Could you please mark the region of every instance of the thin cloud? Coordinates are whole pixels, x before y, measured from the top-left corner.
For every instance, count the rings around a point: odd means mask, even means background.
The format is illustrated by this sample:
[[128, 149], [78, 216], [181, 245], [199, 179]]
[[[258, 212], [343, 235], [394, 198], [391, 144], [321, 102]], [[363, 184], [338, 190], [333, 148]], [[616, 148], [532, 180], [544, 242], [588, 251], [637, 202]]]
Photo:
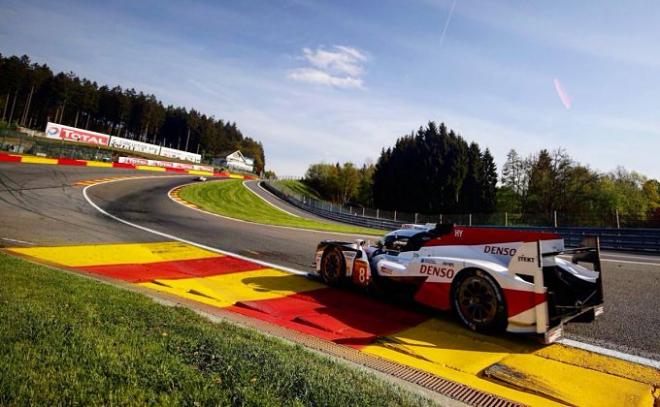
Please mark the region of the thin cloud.
[[309, 48], [303, 48], [303, 59], [311, 66], [290, 70], [288, 74], [289, 79], [297, 81], [343, 88], [363, 88], [363, 82], [362, 77], [365, 71], [364, 66], [369, 57], [362, 51], [353, 47], [336, 45], [329, 49], [325, 49], [321, 47], [314, 50]]
[[288, 75], [290, 79], [302, 82], [332, 86], [343, 88], [362, 88], [363, 84], [362, 79], [348, 76], [343, 77], [335, 76], [321, 70], [313, 68], [298, 68], [290, 71]]

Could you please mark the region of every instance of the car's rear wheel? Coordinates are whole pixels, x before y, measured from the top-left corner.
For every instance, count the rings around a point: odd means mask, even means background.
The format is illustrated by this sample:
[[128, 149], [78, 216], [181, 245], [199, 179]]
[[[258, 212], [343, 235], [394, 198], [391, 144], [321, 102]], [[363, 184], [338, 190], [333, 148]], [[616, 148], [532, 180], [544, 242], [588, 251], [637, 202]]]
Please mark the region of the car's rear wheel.
[[346, 267], [343, 253], [337, 247], [327, 249], [322, 258], [320, 270], [320, 275], [322, 279], [326, 284], [335, 286], [344, 281], [346, 274]]
[[505, 303], [500, 288], [491, 276], [480, 270], [470, 270], [460, 274], [454, 282], [453, 295], [453, 308], [463, 323], [472, 330], [484, 332], [502, 331], [506, 328], [507, 319]]

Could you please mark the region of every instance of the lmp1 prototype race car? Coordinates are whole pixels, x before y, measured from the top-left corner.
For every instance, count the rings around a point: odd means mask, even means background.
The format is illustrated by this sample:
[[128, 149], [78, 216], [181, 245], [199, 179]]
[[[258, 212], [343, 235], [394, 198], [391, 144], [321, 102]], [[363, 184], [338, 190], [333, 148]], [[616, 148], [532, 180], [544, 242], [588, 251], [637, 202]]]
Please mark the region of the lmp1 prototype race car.
[[390, 232], [375, 245], [369, 245], [361, 240], [355, 242], [323, 241], [318, 245], [315, 260], [315, 273], [328, 285], [338, 285], [348, 281], [356, 285], [391, 294], [407, 293], [418, 303], [444, 311], [454, 310], [463, 324], [473, 330], [485, 332], [505, 331], [540, 335], [547, 344], [554, 341], [562, 335], [563, 324], [567, 322], [590, 322], [603, 312], [603, 297], [598, 238], [586, 238], [581, 248], [565, 249], [563, 240], [558, 234], [458, 226], [439, 224], [435, 225], [404, 225], [403, 229]]

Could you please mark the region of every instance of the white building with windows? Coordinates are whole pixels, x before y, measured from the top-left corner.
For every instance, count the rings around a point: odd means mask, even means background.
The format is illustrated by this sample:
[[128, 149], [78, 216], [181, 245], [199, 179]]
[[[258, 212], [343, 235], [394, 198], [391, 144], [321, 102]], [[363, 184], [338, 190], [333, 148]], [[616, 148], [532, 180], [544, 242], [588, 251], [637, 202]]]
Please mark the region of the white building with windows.
[[220, 166], [225, 167], [230, 170], [240, 171], [247, 172], [254, 172], [254, 160], [246, 157], [238, 150], [223, 157], [218, 157], [213, 160], [213, 164], [216, 166]]

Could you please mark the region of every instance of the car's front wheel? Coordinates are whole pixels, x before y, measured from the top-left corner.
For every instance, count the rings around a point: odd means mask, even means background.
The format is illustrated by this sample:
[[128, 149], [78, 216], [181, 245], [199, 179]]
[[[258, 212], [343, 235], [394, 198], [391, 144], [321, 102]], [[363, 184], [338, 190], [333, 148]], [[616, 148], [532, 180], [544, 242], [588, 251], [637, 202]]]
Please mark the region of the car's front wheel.
[[507, 323], [506, 306], [500, 288], [491, 276], [481, 270], [470, 270], [459, 274], [454, 282], [453, 295], [453, 308], [463, 323], [472, 330], [483, 332], [503, 331]]
[[335, 286], [340, 284], [344, 279], [346, 275], [346, 267], [343, 253], [338, 248], [335, 247], [327, 249], [322, 258], [320, 270], [320, 275], [322, 279], [326, 284]]

